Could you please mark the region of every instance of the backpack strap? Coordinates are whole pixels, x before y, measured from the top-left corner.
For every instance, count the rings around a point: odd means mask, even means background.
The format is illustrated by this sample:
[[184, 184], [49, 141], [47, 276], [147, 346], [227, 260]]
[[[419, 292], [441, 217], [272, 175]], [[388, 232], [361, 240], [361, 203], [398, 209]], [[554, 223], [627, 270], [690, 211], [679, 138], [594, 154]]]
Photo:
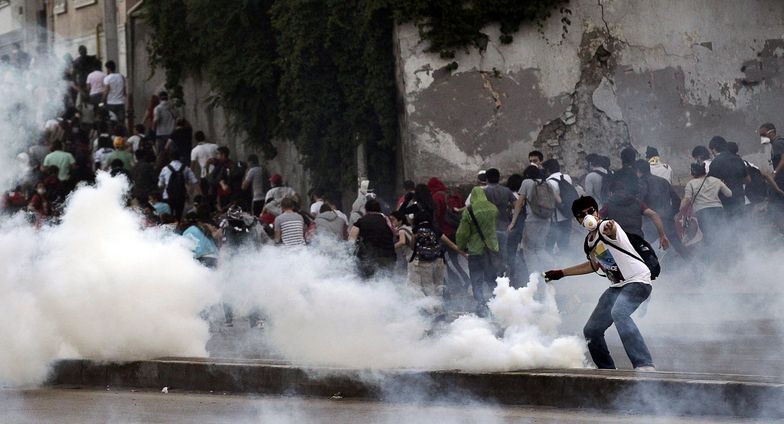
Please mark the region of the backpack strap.
[[702, 183], [695, 194], [693, 196], [690, 200], [689, 207], [690, 208], [692, 208], [695, 202], [698, 195], [702, 189], [709, 176], [710, 175], [705, 175], [705, 176]]
[[[590, 233], [585, 236], [583, 248], [584, 248], [584, 252], [589, 263], [593, 271], [594, 272], [598, 274], [598, 269], [594, 267], [594, 264], [590, 257], [590, 255], [593, 250], [593, 248], [589, 248], [589, 242], [588, 240], [590, 236]], [[594, 247], [595, 249], [595, 244]]]
[[642, 256], [635, 255], [622, 248], [616, 244], [612, 243], [608, 240], [602, 235], [600, 230], [597, 230], [598, 240], [600, 240], [606, 244], [627, 255], [641, 262], [647, 266], [646, 262], [640, 257]]
[[472, 220], [477, 229], [479, 236], [483, 243], [488, 249], [488, 250], [492, 250], [488, 244], [479, 224], [474, 214], [471, 206], [469, 206], [465, 209], [467, 209]]

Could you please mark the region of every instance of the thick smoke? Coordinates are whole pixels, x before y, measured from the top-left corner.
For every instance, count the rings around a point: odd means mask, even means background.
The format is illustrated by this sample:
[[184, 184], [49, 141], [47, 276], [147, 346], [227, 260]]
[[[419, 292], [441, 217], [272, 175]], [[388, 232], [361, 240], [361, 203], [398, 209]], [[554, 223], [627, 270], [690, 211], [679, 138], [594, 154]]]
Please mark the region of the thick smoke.
[[[68, 200], [61, 225], [37, 229], [30, 226], [22, 215], [0, 218], [0, 309], [6, 314], [0, 325], [0, 337], [4, 341], [0, 353], [0, 385], [22, 385], [43, 382], [52, 361], [59, 357], [82, 357], [118, 361], [173, 355], [205, 356], [208, 326], [198, 315], [218, 296], [213, 286], [211, 273], [192, 259], [190, 249], [182, 240], [161, 230], [142, 230], [140, 217], [124, 206], [128, 182], [101, 174], [95, 186], [79, 188]], [[61, 110], [65, 89], [61, 63], [38, 56], [29, 70], [21, 71], [8, 66], [0, 70], [0, 131], [4, 136], [0, 154], [0, 186], [8, 188], [22, 179], [29, 168], [24, 152], [57, 126], [53, 119]]]
[[[14, 67], [0, 65], [0, 134], [3, 134], [2, 147], [0, 147], [0, 187], [9, 187], [23, 177], [29, 166], [27, 157], [18, 155], [26, 152], [27, 148], [38, 142], [43, 135], [47, 122], [52, 120], [62, 110], [63, 104], [62, 100], [67, 87], [63, 77], [64, 63], [45, 57], [37, 57], [29, 70], [21, 71]], [[51, 121], [48, 127], [52, 127]]]
[[462, 316], [430, 333], [432, 323], [422, 312], [432, 300], [419, 297], [399, 280], [384, 279], [362, 282], [350, 269], [351, 259], [347, 254], [325, 249], [280, 249], [271, 247], [231, 258], [222, 271], [229, 299], [246, 314], [255, 306], [268, 315], [267, 335], [272, 345], [283, 357], [298, 363], [367, 368], [398, 368], [457, 369], [477, 371], [496, 371], [542, 367], [581, 367], [585, 365], [585, 345], [581, 338], [558, 335], [557, 328], [560, 321], [552, 287], [542, 287], [534, 275], [526, 288], [513, 289], [507, 279], [500, 279], [489, 304], [494, 320], [484, 319], [471, 314]]
[[[69, 197], [60, 225], [33, 228], [21, 216], [0, 218], [0, 294], [0, 307], [9, 318], [0, 323], [0, 336], [5, 341], [0, 352], [0, 384], [19, 385], [43, 382], [53, 360], [66, 356], [115, 361], [147, 359], [163, 356], [207, 356], [208, 324], [199, 314], [223, 299], [213, 285], [219, 281], [225, 298], [232, 300], [240, 313], [257, 308], [269, 317], [267, 333], [271, 344], [285, 357], [295, 362], [378, 368], [403, 367], [494, 371], [535, 367], [583, 367], [585, 344], [576, 337], [558, 337], [556, 330], [559, 320], [552, 288], [541, 288], [535, 279], [528, 288], [514, 290], [502, 279], [489, 306], [496, 317], [495, 322], [467, 314], [427, 335], [432, 323], [420, 312], [433, 300], [420, 298], [401, 286], [401, 281], [381, 280], [365, 283], [355, 276], [350, 254], [340, 247], [326, 244], [307, 250], [287, 250], [270, 247], [225, 258], [221, 272], [211, 272], [193, 260], [187, 242], [163, 229], [142, 229], [140, 217], [125, 206], [128, 181], [101, 173], [95, 186], [81, 186]], [[0, 86], [0, 129], [7, 137], [0, 151], [0, 185], [10, 187], [24, 176], [26, 162], [19, 168], [19, 155], [56, 127], [50, 119], [57, 115], [65, 89], [59, 66], [40, 62], [24, 73], [6, 68]]]
[[160, 230], [141, 230], [141, 221], [137, 215], [124, 207], [125, 180], [100, 174], [95, 187], [82, 187], [73, 194], [68, 203], [62, 224], [37, 230], [22, 222], [21, 217], [0, 223], [0, 258], [3, 275], [0, 281], [0, 307], [7, 315], [0, 325], [0, 336], [4, 341], [0, 354], [0, 383], [17, 385], [41, 382], [46, 376], [50, 362], [61, 356], [117, 361], [152, 358], [171, 355], [204, 356], [209, 326], [198, 316], [217, 295], [211, 284], [211, 273], [196, 263], [183, 239], [166, 234]]

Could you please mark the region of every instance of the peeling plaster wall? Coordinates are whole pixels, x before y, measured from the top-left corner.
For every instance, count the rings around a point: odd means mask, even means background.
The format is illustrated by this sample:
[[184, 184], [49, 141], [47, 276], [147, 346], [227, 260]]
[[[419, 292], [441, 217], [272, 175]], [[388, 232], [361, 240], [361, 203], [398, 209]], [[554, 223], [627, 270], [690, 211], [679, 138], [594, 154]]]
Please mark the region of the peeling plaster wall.
[[403, 176], [420, 181], [435, 174], [455, 183], [471, 180], [479, 169], [498, 166], [504, 175], [522, 170], [527, 163], [527, 152], [536, 148], [559, 160], [575, 175], [582, 175], [584, 154], [595, 152], [609, 155], [617, 166], [619, 149], [630, 143], [642, 153], [648, 145], [657, 147], [665, 161], [673, 165], [681, 182], [687, 178], [691, 149], [718, 134], [739, 144], [742, 156], [760, 165], [767, 165], [767, 155], [754, 132], [761, 123], [770, 121], [784, 128], [781, 111], [784, 95], [784, 2], [777, 0], [696, 0], [676, 2], [669, 0], [573, 0], [570, 31], [563, 38], [559, 14], [555, 13], [540, 32], [534, 24], [520, 29], [511, 45], [500, 45], [497, 27], [486, 28], [490, 41], [485, 51], [458, 52], [458, 69], [451, 74], [443, 68], [450, 62], [426, 52], [414, 25], [398, 26], [396, 37], [404, 112], [403, 120]]

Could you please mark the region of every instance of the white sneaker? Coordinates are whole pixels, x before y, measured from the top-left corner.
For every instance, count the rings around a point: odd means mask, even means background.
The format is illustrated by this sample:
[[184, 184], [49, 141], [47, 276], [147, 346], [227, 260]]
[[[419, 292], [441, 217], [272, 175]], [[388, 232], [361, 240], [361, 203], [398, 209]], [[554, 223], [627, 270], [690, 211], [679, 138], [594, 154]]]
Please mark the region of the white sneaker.
[[635, 368], [635, 371], [646, 372], [655, 372], [656, 370], [654, 366], [642, 366], [644, 367], [639, 367]]

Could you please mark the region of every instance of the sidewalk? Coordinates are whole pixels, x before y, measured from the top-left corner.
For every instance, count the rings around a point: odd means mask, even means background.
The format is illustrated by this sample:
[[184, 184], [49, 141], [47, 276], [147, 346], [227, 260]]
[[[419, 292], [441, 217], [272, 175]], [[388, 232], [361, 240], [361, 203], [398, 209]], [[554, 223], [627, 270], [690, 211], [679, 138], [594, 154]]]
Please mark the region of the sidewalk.
[[63, 360], [54, 365], [48, 385], [59, 387], [121, 387], [147, 389], [189, 391], [310, 396], [324, 398], [336, 396], [352, 399], [379, 400], [391, 402], [435, 401], [462, 402], [470, 400], [509, 405], [522, 405], [577, 409], [582, 408], [638, 414], [727, 416], [761, 418], [784, 418], [784, 380], [772, 377], [658, 372], [646, 373], [619, 370], [603, 371], [584, 369], [558, 370], [534, 370], [500, 373], [466, 373], [455, 371], [388, 370], [384, 371], [358, 370], [321, 367], [299, 367], [279, 362], [269, 361], [178, 358], [165, 358], [160, 360], [131, 362], [120, 364], [99, 363], [86, 360]]

